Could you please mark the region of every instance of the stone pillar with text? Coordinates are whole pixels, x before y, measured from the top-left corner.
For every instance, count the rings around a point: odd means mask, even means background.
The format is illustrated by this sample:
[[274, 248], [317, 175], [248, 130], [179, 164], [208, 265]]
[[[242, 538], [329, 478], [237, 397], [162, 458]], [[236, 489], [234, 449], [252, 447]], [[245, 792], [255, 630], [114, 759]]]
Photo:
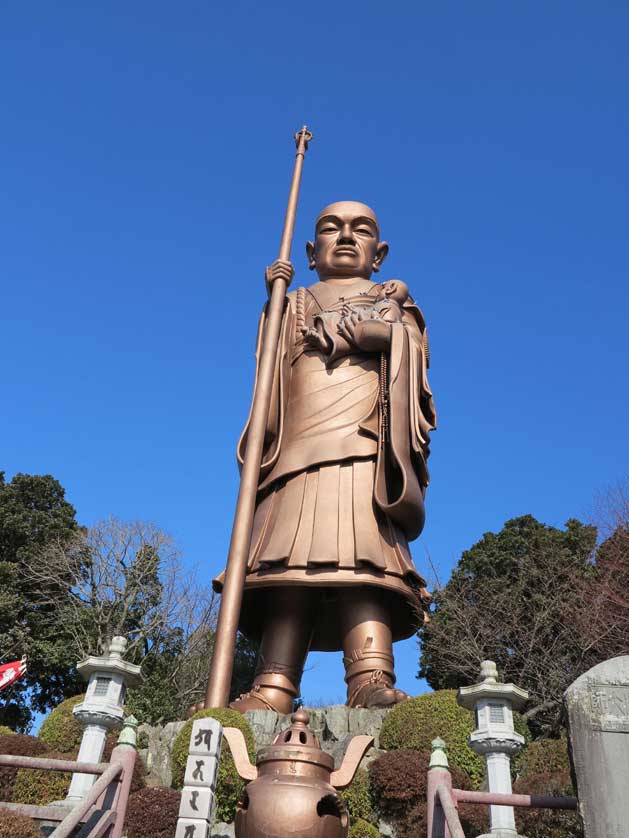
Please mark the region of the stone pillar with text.
[[570, 750], [576, 779], [579, 810], [583, 820], [586, 838], [625, 838], [629, 833], [629, 655], [610, 659], [595, 666], [582, 675], [566, 690], [564, 698], [568, 713]]
[[215, 799], [222, 739], [222, 726], [215, 718], [205, 717], [194, 721], [190, 737], [189, 754], [186, 765], [178, 820], [175, 838], [209, 838], [211, 828], [215, 813]]

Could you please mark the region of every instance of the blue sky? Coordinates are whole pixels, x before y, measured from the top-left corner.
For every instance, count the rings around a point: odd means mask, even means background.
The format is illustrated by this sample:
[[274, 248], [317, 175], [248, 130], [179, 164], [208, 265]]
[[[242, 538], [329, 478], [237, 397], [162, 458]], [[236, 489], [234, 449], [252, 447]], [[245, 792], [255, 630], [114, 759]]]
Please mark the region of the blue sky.
[[[263, 268], [276, 257], [293, 155], [292, 134], [306, 120], [316, 135], [306, 162], [293, 255], [300, 284], [310, 282], [303, 248], [319, 208], [335, 199], [360, 199], [375, 207], [392, 250], [380, 276], [406, 279], [428, 320], [433, 358], [431, 378], [441, 425], [433, 437], [427, 526], [413, 553], [424, 572], [429, 551], [444, 582], [462, 550], [510, 518], [527, 512], [555, 526], [589, 513], [594, 493], [627, 474], [627, 381], [628, 7], [621, 2], [333, 3], [317, 3], [5, 3], [0, 14], [2, 302], [2, 465], [9, 477], [17, 471], [55, 474], [85, 524], [107, 515], [152, 520], [172, 533], [207, 583], [225, 561], [237, 485], [234, 446], [249, 405], [256, 321], [264, 298]], [[344, 693], [339, 655], [314, 655], [303, 683], [305, 699], [338, 700]], [[397, 647], [399, 686], [416, 693], [417, 646], [413, 638]]]

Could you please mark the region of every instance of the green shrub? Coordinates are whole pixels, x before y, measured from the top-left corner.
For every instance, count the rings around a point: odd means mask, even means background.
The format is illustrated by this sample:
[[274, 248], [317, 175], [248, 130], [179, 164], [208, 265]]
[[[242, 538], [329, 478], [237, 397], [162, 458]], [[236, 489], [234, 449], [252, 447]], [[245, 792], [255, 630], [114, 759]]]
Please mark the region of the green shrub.
[[[12, 802], [24, 804], [45, 805], [65, 798], [69, 788], [72, 774], [67, 772], [22, 768], [18, 770], [13, 787]], [[45, 754], [47, 759], [68, 759], [68, 754], [53, 751]]]
[[[419, 696], [395, 706], [386, 717], [381, 730], [380, 739], [381, 747], [387, 750], [410, 749], [430, 752], [432, 740], [439, 737], [445, 741], [450, 765], [461, 769], [470, 777], [474, 788], [479, 788], [484, 781], [485, 773], [485, 761], [470, 749], [467, 743], [468, 736], [475, 728], [474, 716], [471, 712], [459, 706], [456, 701], [457, 690], [440, 690]], [[515, 712], [514, 721], [516, 730], [526, 738], [530, 738], [528, 730], [520, 715]]]
[[368, 821], [360, 818], [353, 822], [350, 828], [348, 838], [380, 838], [380, 834], [378, 829]]
[[53, 709], [44, 721], [38, 734], [39, 738], [45, 742], [51, 748], [61, 753], [68, 754], [77, 752], [83, 735], [83, 726], [80, 721], [73, 716], [72, 711], [75, 706], [85, 699], [85, 695], [83, 694], [68, 699], [62, 702]]
[[[253, 761], [255, 750], [253, 735], [250, 727], [243, 715], [236, 711], [223, 708], [214, 708], [197, 712], [182, 728], [174, 742], [172, 752], [173, 788], [182, 789], [193, 721], [200, 718], [211, 717], [217, 719], [223, 726], [236, 727], [243, 732], [250, 757]], [[235, 819], [236, 805], [244, 788], [244, 784], [237, 772], [227, 743], [224, 739], [219, 765], [217, 791], [217, 810], [216, 821], [229, 823]]]
[[42, 832], [31, 818], [11, 812], [7, 810], [0, 809], [0, 838], [42, 838]]
[[523, 750], [519, 760], [518, 773], [519, 778], [545, 773], [570, 772], [570, 767], [567, 740], [563, 739], [538, 739], [528, 744]]
[[125, 823], [128, 838], [173, 838], [176, 829], [181, 796], [180, 792], [164, 787], [153, 787], [140, 790], [130, 795], [128, 805]]
[[[0, 754], [34, 757], [47, 755], [50, 749], [46, 743], [35, 737], [24, 734], [12, 734], [0, 737]], [[7, 802], [12, 802], [13, 789], [18, 772], [17, 768], [3, 766], [0, 770], [0, 800]]]
[[4, 725], [0, 725], [0, 736], [11, 735], [12, 735], [16, 732], [12, 730], [12, 729]]
[[[398, 838], [415, 838], [419, 835], [425, 835], [427, 827], [427, 804], [426, 795], [427, 775], [430, 753], [408, 749], [400, 749], [383, 754], [370, 764], [369, 771], [370, 783], [376, 805], [379, 811], [393, 822]], [[487, 824], [486, 807], [461, 804], [458, 809], [465, 834], [475, 835], [484, 830]], [[470, 788], [470, 778], [462, 771], [453, 767], [451, 771], [453, 786], [459, 788]]]
[[369, 782], [369, 775], [365, 769], [358, 769], [354, 778], [350, 786], [339, 792], [340, 796], [345, 800], [349, 811], [351, 821], [360, 820], [366, 821], [372, 824], [377, 823], [377, 816], [374, 810], [372, 797]]
[[[28, 769], [19, 769], [13, 783], [12, 802], [27, 804], [34, 804], [45, 805], [51, 802], [65, 798], [71, 781], [71, 773]], [[135, 761], [130, 791], [133, 793], [145, 787], [145, 767], [138, 755]], [[106, 739], [101, 762], [109, 762], [119, 735], [117, 731], [111, 731]], [[46, 758], [55, 759], [76, 759], [79, 747], [75, 747], [71, 752], [57, 752], [53, 751], [45, 753]]]
[[[565, 810], [537, 809], [516, 808], [516, 823], [519, 833], [524, 834], [529, 838], [583, 838], [583, 827], [581, 819], [577, 812]], [[557, 796], [575, 796], [570, 775], [566, 770], [528, 775], [519, 779], [514, 785], [514, 793]], [[554, 741], [552, 740], [537, 740], [541, 741]]]

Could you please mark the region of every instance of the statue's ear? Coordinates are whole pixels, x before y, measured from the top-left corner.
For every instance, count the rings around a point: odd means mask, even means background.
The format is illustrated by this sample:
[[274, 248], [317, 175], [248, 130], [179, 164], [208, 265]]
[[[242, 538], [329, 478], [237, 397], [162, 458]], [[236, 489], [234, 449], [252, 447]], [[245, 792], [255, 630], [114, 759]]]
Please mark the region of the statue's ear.
[[314, 242], [308, 241], [306, 244], [306, 251], [309, 263], [309, 269], [314, 270], [316, 266], [314, 255], [315, 253], [315, 247]]
[[389, 251], [389, 247], [387, 243], [383, 241], [378, 243], [376, 251], [376, 255], [374, 259], [372, 268], [374, 272], [378, 272]]

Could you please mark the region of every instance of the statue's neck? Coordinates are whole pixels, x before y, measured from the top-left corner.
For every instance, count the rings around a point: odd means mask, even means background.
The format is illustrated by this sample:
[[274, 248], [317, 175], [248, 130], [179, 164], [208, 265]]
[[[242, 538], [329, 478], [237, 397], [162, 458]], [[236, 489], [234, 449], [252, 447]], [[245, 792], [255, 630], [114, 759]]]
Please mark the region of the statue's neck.
[[352, 290], [356, 289], [360, 291], [369, 289], [374, 284], [372, 280], [361, 277], [328, 277], [326, 278], [321, 278], [316, 285], [323, 285], [331, 289], [336, 288], [344, 290], [351, 288]]

